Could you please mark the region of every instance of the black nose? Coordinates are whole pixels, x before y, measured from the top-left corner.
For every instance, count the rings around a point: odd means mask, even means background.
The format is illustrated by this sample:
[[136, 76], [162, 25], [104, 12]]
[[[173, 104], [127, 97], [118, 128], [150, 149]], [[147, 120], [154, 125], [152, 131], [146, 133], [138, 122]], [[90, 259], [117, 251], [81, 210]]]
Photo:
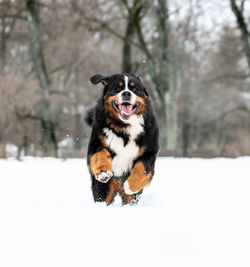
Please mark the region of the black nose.
[[130, 99], [132, 95], [130, 91], [124, 91], [122, 94], [123, 99], [125, 100], [129, 100]]

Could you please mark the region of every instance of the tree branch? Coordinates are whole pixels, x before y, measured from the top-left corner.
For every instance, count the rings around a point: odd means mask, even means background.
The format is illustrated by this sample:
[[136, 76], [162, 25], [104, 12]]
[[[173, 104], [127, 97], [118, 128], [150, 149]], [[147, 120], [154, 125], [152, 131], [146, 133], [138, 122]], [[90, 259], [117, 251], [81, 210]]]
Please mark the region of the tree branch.
[[236, 1], [234, 0], [230, 0], [231, 6], [231, 8], [236, 18], [239, 30], [241, 31], [241, 37], [243, 44], [249, 68], [249, 72], [250, 70], [250, 47], [249, 36], [250, 36], [243, 14], [244, 4], [244, 0], [243, 0], [241, 4], [241, 8], [237, 6]]

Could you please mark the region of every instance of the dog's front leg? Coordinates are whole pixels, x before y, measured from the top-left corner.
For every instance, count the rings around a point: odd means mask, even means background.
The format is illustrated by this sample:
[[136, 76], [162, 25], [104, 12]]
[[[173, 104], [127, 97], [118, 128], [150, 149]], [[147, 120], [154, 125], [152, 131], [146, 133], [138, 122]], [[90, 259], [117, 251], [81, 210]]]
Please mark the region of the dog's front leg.
[[100, 182], [104, 183], [108, 182], [111, 177], [113, 176], [112, 169], [112, 159], [110, 153], [106, 150], [108, 149], [103, 148], [102, 150], [92, 155], [90, 159], [90, 169], [96, 180], [100, 181]]
[[148, 185], [151, 180], [153, 174], [151, 171], [147, 171], [145, 167], [145, 162], [144, 162], [141, 160], [137, 162], [136, 163], [133, 168], [131, 174], [128, 179], [124, 184], [124, 189], [126, 194], [131, 195], [136, 193], [140, 191], [147, 185]]

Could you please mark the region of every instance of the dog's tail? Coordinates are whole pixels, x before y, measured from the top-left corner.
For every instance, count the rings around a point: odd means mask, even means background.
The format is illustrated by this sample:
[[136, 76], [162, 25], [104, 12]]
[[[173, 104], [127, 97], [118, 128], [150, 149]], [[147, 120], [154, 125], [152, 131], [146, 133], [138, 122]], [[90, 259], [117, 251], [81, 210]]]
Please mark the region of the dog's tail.
[[89, 126], [92, 127], [94, 115], [94, 111], [95, 109], [93, 108], [89, 108], [91, 109], [88, 109], [84, 118], [85, 123]]

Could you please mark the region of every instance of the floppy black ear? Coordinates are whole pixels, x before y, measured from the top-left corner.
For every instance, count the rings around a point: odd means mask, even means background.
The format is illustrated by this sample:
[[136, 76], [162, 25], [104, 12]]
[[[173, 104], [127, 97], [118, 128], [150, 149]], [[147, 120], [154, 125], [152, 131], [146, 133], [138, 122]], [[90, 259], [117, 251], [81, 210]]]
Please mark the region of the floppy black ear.
[[100, 74], [96, 74], [90, 78], [91, 83], [96, 84], [100, 83], [101, 81], [105, 87], [106, 84], [107, 86], [107, 80], [106, 80], [108, 76], [104, 76]]
[[146, 95], [147, 96], [149, 97], [149, 95], [147, 91], [145, 85], [143, 88]]

